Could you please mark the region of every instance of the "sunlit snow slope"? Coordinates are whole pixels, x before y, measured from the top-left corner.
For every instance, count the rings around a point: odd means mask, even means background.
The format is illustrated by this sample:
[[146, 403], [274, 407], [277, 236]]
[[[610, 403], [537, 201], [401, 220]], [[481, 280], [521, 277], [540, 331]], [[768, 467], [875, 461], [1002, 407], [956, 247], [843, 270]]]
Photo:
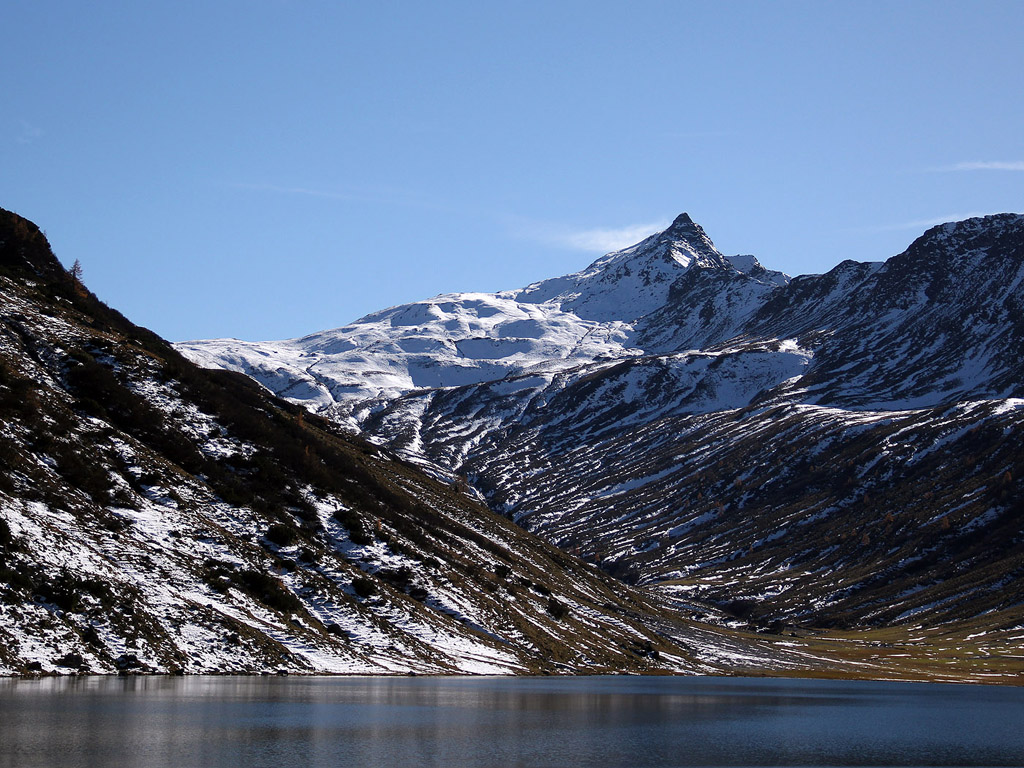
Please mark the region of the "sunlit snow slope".
[[[625, 250], [609, 254], [579, 273], [540, 282], [521, 290], [490, 294], [451, 294], [374, 313], [343, 327], [288, 341], [262, 343], [222, 340], [182, 343], [177, 348], [196, 363], [245, 372], [278, 395], [357, 420], [368, 403], [389, 400], [413, 390], [455, 387], [496, 381], [526, 373], [549, 379], [553, 374], [582, 365], [628, 358], [649, 352], [670, 351], [734, 334], [770, 291], [788, 280], [783, 274], [764, 270], [752, 256], [725, 258], [687, 214], [680, 215], [669, 229]], [[672, 292], [683, 277], [713, 285], [713, 304], [725, 296], [728, 304], [692, 317], [659, 317], [656, 326], [649, 319], [673, 304]]]

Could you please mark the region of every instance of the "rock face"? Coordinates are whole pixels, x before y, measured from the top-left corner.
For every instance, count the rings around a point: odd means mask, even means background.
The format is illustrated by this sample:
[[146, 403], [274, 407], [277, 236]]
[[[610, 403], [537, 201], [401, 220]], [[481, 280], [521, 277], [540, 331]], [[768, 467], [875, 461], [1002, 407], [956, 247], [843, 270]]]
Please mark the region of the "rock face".
[[689, 620], [695, 611], [717, 612], [691, 604], [681, 619], [679, 605], [647, 590], [631, 588], [486, 509], [457, 487], [428, 477], [393, 452], [341, 432], [336, 424], [275, 397], [240, 374], [199, 369], [162, 340], [101, 303], [56, 261], [37, 226], [0, 209], [0, 673], [293, 672], [383, 673], [716, 672], [748, 664], [780, 669], [806, 663], [784, 648]]
[[453, 294], [376, 313], [342, 328], [287, 342], [248, 344], [227, 340], [179, 345], [182, 352], [199, 363], [244, 372], [274, 391], [443, 474], [464, 476], [496, 510], [626, 580], [731, 605], [749, 618], [835, 626], [958, 621], [984, 614], [995, 624], [1020, 622], [1024, 590], [1023, 424], [1024, 411], [1024, 217], [1008, 213], [930, 228], [903, 253], [883, 263], [844, 262], [826, 274], [790, 278], [765, 269], [752, 256], [724, 257], [685, 213], [664, 232], [598, 260], [581, 272], [500, 294]]

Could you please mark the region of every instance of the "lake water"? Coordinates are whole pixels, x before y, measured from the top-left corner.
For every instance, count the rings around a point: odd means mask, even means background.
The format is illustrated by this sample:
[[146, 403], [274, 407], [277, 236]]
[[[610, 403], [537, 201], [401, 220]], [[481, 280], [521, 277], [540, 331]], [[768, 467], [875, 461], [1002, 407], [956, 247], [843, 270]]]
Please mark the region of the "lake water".
[[895, 683], [710, 678], [618, 677], [562, 678], [343, 678], [264, 677], [110, 678], [0, 679], [0, 766], [135, 766], [139, 768], [209, 766], [244, 768], [303, 766], [363, 766], [370, 768], [513, 766], [622, 766], [630, 768], [703, 765], [1024, 765], [1024, 688]]

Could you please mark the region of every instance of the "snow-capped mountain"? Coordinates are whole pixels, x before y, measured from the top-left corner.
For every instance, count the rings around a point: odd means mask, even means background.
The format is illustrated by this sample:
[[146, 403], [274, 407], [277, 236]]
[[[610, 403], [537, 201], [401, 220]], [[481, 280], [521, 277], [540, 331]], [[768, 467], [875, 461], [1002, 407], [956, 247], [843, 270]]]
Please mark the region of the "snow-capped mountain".
[[[538, 392], [610, 371], [641, 371], [634, 397], [625, 397], [621, 407], [666, 415], [666, 408], [707, 412], [742, 407], [769, 392], [792, 401], [857, 408], [902, 409], [975, 397], [1010, 397], [1023, 393], [1024, 365], [1015, 351], [1022, 340], [1020, 245], [1023, 217], [1010, 214], [935, 227], [887, 263], [843, 263], [826, 274], [790, 278], [763, 268], [753, 256], [724, 257], [701, 229], [684, 213], [668, 229], [624, 250], [605, 256], [581, 272], [498, 294], [451, 294], [374, 313], [344, 327], [289, 341], [257, 343], [223, 340], [182, 343], [177, 348], [197, 363], [246, 373], [272, 391], [361, 430], [411, 392], [423, 399], [449, 398], [443, 393], [470, 386], [497, 396], [514, 415]], [[646, 379], [654, 369], [673, 381], [653, 391]]]
[[1011, 625], [1024, 619], [1024, 515], [1021, 506], [1024, 345], [1024, 215], [1004, 214], [934, 227], [884, 264], [844, 262], [826, 274], [790, 278], [762, 267], [753, 257], [724, 257], [685, 213], [664, 232], [600, 259], [581, 272], [500, 294], [452, 294], [370, 315], [342, 328], [287, 342], [250, 344], [227, 340], [184, 344], [179, 349], [196, 362], [244, 372], [270, 388], [420, 462], [464, 476], [496, 510], [626, 579], [733, 604], [760, 620], [875, 624], [921, 617], [962, 622], [984, 612]]
[[[974, 222], [934, 233], [920, 245], [924, 269], [892, 268], [893, 280], [872, 282], [880, 265], [843, 265], [825, 277], [788, 282], [746, 258], [719, 259], [691, 221], [557, 283], [497, 296], [455, 296], [416, 305], [432, 319], [417, 326], [371, 320], [356, 330], [387, 344], [509, 338], [481, 330], [528, 318], [541, 324], [513, 338], [551, 341], [558, 354], [504, 355], [502, 378], [456, 384], [469, 369], [479, 379], [486, 357], [448, 357], [435, 366], [455, 384], [406, 390], [411, 371], [395, 366], [398, 397], [373, 382], [321, 410], [360, 426], [375, 445], [229, 371], [197, 369], [162, 340], [105, 306], [57, 262], [37, 226], [0, 209], [0, 674], [111, 672], [571, 673], [596, 671], [807, 674], [952, 680], [1017, 681], [1024, 638], [1021, 401], [1011, 398], [1017, 357], [997, 344], [965, 355], [948, 321], [935, 331], [956, 342], [945, 346], [913, 322], [934, 275], [954, 267], [936, 295], [963, 298], [930, 318], [975, 307], [1009, 345], [1020, 335], [1018, 219]], [[881, 411], [863, 405], [900, 389], [891, 363], [835, 369], [847, 382], [830, 390], [811, 379], [820, 361], [865, 341], [845, 324], [862, 316], [841, 286], [874, 286], [857, 300], [891, 307], [881, 334], [902, 327], [931, 342], [921, 361], [942, 361], [935, 407]], [[951, 369], [985, 358], [983, 373], [949, 378]], [[679, 338], [716, 339], [739, 328], [734, 337], [691, 350]], [[605, 330], [604, 342], [583, 341], [580, 326]], [[643, 289], [648, 303], [630, 312], [629, 293]], [[352, 342], [333, 331], [320, 336], [351, 352]], [[407, 349], [404, 362], [428, 368], [430, 359]], [[561, 341], [553, 318], [577, 334], [577, 342]], [[725, 312], [700, 312], [717, 290]], [[445, 337], [436, 312], [448, 314], [455, 337]], [[967, 265], [956, 264], [968, 242], [977, 245]], [[365, 361], [387, 362], [390, 356], [370, 349]], [[401, 319], [408, 306], [374, 316]], [[503, 516], [475, 503], [473, 491]]]
[[[657, 351], [666, 351], [732, 335], [772, 290], [787, 283], [787, 276], [764, 269], [752, 256], [724, 257], [701, 229], [684, 213], [667, 230], [626, 249], [601, 258], [581, 272], [536, 283], [516, 292], [451, 294], [374, 313], [343, 327], [288, 341], [265, 343], [219, 340], [178, 344], [178, 349], [196, 363], [244, 372], [278, 395], [345, 418], [354, 426], [368, 403], [391, 400], [411, 391], [481, 384], [524, 374], [545, 377], [582, 365], [623, 359]], [[674, 294], [703, 294], [706, 300], [692, 312], [680, 312]]]
[[0, 208], [0, 675], [35, 673], [428, 673], [721, 672], [751, 665], [776, 670], [821, 667], [827, 662], [755, 636], [692, 620], [695, 612], [714, 620], [717, 609], [631, 588], [486, 509], [457, 487], [431, 479], [389, 451], [342, 433], [336, 425], [273, 396], [244, 376], [194, 367], [163, 341], [99, 302], [75, 276], [63, 270], [37, 226]]

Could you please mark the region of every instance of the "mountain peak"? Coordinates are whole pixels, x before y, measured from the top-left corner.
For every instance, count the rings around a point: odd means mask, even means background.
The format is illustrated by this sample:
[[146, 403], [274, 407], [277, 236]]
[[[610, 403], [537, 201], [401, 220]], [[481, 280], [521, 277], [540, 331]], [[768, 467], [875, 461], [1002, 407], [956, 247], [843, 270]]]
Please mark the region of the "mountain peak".
[[914, 242], [943, 241], [953, 238], [955, 242], [967, 240], [973, 240], [979, 237], [989, 239], [1024, 230], [1024, 214], [1008, 213], [1002, 213], [970, 218], [959, 221], [953, 221], [931, 227]]
[[635, 245], [606, 254], [580, 272], [536, 283], [515, 294], [516, 301], [535, 304], [557, 300], [562, 310], [570, 312], [585, 320], [601, 322], [631, 322], [662, 307], [668, 299], [670, 285], [692, 266], [732, 268], [702, 228], [686, 213], [681, 213], [666, 230], [651, 235]]
[[684, 212], [676, 217], [668, 228], [628, 250], [647, 250], [646, 246], [670, 246], [666, 253], [675, 252], [676, 260], [687, 266], [693, 257], [710, 257], [715, 264], [721, 263], [722, 256], [702, 227], [693, 220], [688, 213]]
[[12, 274], [33, 279], [41, 278], [48, 281], [67, 281], [67, 273], [53, 254], [47, 239], [37, 225], [13, 212], [0, 208], [0, 267]]

